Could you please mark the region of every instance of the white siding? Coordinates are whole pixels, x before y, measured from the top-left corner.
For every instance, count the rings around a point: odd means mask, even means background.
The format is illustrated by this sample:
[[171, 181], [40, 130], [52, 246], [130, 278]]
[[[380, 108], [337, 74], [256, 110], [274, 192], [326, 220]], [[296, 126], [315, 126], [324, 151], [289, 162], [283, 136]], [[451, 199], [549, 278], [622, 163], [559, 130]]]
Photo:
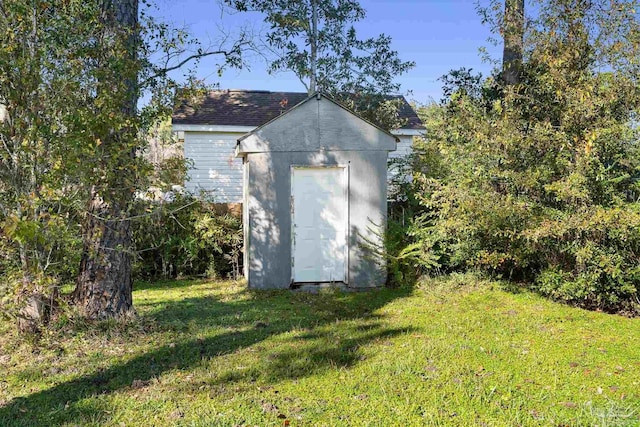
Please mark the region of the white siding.
[[[400, 141], [397, 144], [396, 151], [389, 152], [389, 160], [404, 158], [412, 153], [413, 141], [413, 136], [407, 135], [397, 135]], [[387, 173], [388, 181], [391, 182], [394, 180], [394, 176], [398, 174], [398, 169], [397, 165], [392, 164]]]
[[400, 141], [397, 143], [397, 147], [395, 151], [391, 151], [389, 154], [390, 159], [396, 158], [405, 157], [410, 154], [411, 154], [412, 150], [413, 142], [413, 136], [407, 135], [397, 135]]
[[226, 203], [233, 202], [242, 202], [242, 186], [243, 180], [242, 159], [235, 157], [235, 148], [237, 139], [244, 133], [200, 132], [185, 132], [184, 143], [185, 158], [192, 160], [192, 167], [188, 172], [189, 180], [184, 184], [187, 190], [196, 194], [203, 190], [209, 193], [216, 202]]

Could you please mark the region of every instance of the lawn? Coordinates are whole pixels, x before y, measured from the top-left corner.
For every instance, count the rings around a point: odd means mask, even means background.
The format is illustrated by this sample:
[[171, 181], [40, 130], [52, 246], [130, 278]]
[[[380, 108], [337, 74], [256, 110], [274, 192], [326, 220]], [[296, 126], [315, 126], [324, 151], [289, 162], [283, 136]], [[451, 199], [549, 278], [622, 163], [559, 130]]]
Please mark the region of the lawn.
[[139, 317], [125, 322], [83, 323], [61, 322], [35, 343], [16, 338], [10, 324], [0, 324], [0, 425], [44, 426], [99, 425], [277, 426], [318, 425], [334, 426], [503, 425], [640, 425], [640, 320], [582, 310], [550, 302], [528, 292], [508, 292], [501, 285], [465, 275], [430, 281], [414, 291], [388, 290], [364, 293], [249, 292], [242, 283], [207, 281], [177, 281], [138, 285], [133, 296]]

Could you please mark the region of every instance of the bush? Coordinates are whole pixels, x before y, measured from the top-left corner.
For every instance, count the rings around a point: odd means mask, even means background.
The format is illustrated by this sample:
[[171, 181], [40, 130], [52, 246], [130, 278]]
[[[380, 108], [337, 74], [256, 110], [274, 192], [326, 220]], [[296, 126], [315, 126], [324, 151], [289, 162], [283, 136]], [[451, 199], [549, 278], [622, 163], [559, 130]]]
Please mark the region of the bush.
[[173, 201], [152, 206], [147, 208], [150, 212], [140, 220], [133, 223], [134, 231], [134, 239], [137, 255], [135, 266], [135, 274], [140, 278], [147, 279], [189, 276], [225, 277], [237, 278], [241, 273], [241, 267], [243, 238], [241, 218], [227, 209], [224, 205], [220, 205], [188, 195], [177, 195]]
[[384, 245], [384, 258], [386, 263], [387, 273], [387, 286], [392, 287], [410, 287], [414, 285], [422, 275], [440, 267], [438, 259], [421, 241], [417, 241], [412, 233], [412, 225], [399, 221], [391, 216], [388, 221], [387, 225], [387, 229], [383, 239]]
[[542, 293], [551, 297], [585, 307], [609, 310], [622, 309], [626, 311], [630, 310], [638, 300], [640, 292], [640, 212], [627, 208], [606, 208], [598, 207], [544, 222], [536, 229], [524, 231], [523, 235], [527, 237], [533, 249], [537, 251], [544, 262], [545, 270], [536, 278], [535, 287]]
[[[415, 217], [425, 209], [416, 200], [416, 187], [413, 179], [408, 179], [411, 175], [414, 157], [391, 159], [389, 166], [393, 172], [389, 190], [389, 196], [391, 200], [388, 204], [387, 221], [385, 230], [378, 224], [370, 224], [370, 228], [377, 238], [376, 243], [365, 239], [364, 248], [369, 257], [386, 269], [387, 277], [386, 286], [394, 288], [405, 287], [412, 287], [423, 274], [437, 270], [440, 266], [438, 258], [419, 236], [420, 227], [416, 227]], [[382, 247], [378, 242], [382, 241]]]
[[[631, 11], [588, 2], [574, 5], [573, 14], [565, 14], [566, 2], [552, 0], [540, 3], [535, 20], [526, 27], [524, 61], [519, 67], [519, 83], [505, 85], [499, 72], [487, 79], [475, 78], [463, 70], [444, 80], [446, 99], [423, 115], [428, 133], [415, 170], [418, 200], [424, 209], [415, 219], [417, 240], [437, 257], [444, 271], [475, 269], [530, 284], [534, 290], [555, 299], [592, 309], [629, 312], [640, 306], [640, 130], [637, 113], [640, 109], [640, 91], [637, 84], [637, 70], [629, 65], [640, 49], [631, 35], [638, 21]], [[612, 36], [615, 28], [615, 45], [604, 41]]]
[[435, 254], [445, 271], [481, 270], [497, 276], [531, 283], [532, 288], [549, 297], [586, 308], [628, 312], [636, 307], [640, 293], [640, 209], [636, 200], [640, 159], [635, 144], [624, 126], [613, 126], [619, 141], [613, 145], [609, 132], [599, 131], [602, 139], [594, 139], [589, 152], [567, 160], [564, 146], [557, 141], [568, 141], [564, 131], [530, 124], [526, 135], [514, 135], [510, 117], [499, 111], [480, 111], [473, 103], [462, 99], [453, 110], [443, 108], [440, 113], [449, 119], [440, 122], [440, 127], [431, 126], [431, 139], [422, 144], [438, 148], [449, 166], [447, 170], [428, 168], [418, 172], [419, 200], [425, 209], [414, 221], [417, 239]]
[[65, 200], [62, 203], [52, 197], [41, 204], [36, 198], [34, 204], [36, 212], [30, 212], [20, 217], [16, 215], [0, 216], [0, 317], [16, 322], [22, 332], [36, 332], [50, 321], [61, 303], [60, 290], [63, 286], [72, 283], [76, 278], [79, 265], [82, 245], [77, 212], [72, 204]]

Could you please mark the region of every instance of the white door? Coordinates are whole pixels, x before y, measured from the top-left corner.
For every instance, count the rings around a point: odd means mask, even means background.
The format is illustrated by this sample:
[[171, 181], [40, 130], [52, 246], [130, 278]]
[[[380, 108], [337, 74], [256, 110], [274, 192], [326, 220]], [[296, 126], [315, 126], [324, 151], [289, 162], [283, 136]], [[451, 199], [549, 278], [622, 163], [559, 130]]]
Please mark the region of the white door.
[[321, 168], [294, 168], [292, 174], [293, 222], [293, 282], [346, 282], [345, 277], [347, 254], [346, 234], [347, 228], [347, 182], [346, 169], [342, 167], [325, 167]]

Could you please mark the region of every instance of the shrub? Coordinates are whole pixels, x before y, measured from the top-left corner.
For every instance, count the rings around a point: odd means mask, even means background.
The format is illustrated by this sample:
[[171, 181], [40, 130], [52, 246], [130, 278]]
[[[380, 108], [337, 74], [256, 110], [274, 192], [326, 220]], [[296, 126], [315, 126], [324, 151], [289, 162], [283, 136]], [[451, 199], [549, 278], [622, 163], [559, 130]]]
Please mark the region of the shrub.
[[543, 222], [533, 230], [526, 230], [523, 234], [544, 261], [545, 269], [536, 279], [535, 286], [540, 292], [554, 298], [586, 307], [608, 310], [622, 309], [629, 310], [638, 299], [640, 292], [640, 213], [632, 209], [620, 207], [609, 208], [597, 207]]
[[[423, 144], [438, 147], [448, 166], [446, 170], [424, 169], [417, 173], [418, 199], [425, 209], [414, 221], [417, 238], [437, 256], [445, 271], [476, 269], [506, 278], [528, 281], [539, 292], [552, 298], [584, 307], [613, 311], [629, 311], [636, 305], [640, 291], [640, 213], [636, 200], [640, 159], [631, 132], [624, 125], [609, 126], [607, 121], [587, 153], [579, 153], [572, 159], [566, 157], [566, 131], [530, 124], [526, 135], [513, 134], [512, 117], [495, 110], [482, 111], [467, 99], [461, 99], [453, 110], [443, 108], [440, 113], [450, 119], [439, 122], [441, 127], [431, 127], [431, 138]], [[618, 143], [611, 143], [611, 132], [617, 135]]]
[[51, 320], [60, 304], [60, 288], [74, 281], [79, 267], [82, 243], [78, 223], [78, 216], [72, 204], [55, 206], [59, 201], [52, 198], [41, 204], [35, 199], [36, 212], [30, 212], [20, 217], [16, 215], [0, 216], [0, 316], [17, 322], [19, 329], [25, 332], [35, 332]]
[[378, 224], [370, 224], [369, 228], [377, 238], [375, 242], [365, 239], [364, 249], [367, 256], [386, 270], [387, 276], [386, 286], [395, 288], [400, 287], [412, 287], [423, 274], [437, 270], [440, 266], [438, 258], [423, 240], [418, 239], [420, 227], [416, 227], [414, 222], [416, 215], [425, 209], [418, 203], [416, 196], [416, 184], [410, 179], [414, 158], [410, 156], [405, 158], [398, 158], [390, 160], [390, 167], [393, 172], [389, 195], [391, 200], [388, 204], [387, 223], [384, 229]]
[[[559, 0], [541, 1], [527, 26], [524, 41], [525, 59], [518, 67], [518, 84], [505, 84], [499, 71], [487, 79], [475, 78], [465, 69], [444, 80], [447, 98], [424, 116], [428, 135], [416, 169], [417, 195], [424, 210], [416, 219], [418, 240], [433, 251], [446, 271], [476, 269], [527, 283], [544, 295], [573, 304], [610, 311], [628, 311], [637, 307], [640, 293], [640, 132], [637, 113], [640, 108], [640, 93], [635, 66], [630, 65], [640, 51], [635, 39], [638, 25], [635, 9], [591, 2], [569, 3]], [[487, 21], [501, 16], [492, 16], [493, 9], [485, 9]], [[432, 167], [435, 152], [442, 160]]]
[[173, 278], [183, 276], [205, 276], [238, 278], [241, 271], [241, 259], [243, 239], [241, 217], [230, 212], [224, 206], [191, 196], [178, 194], [172, 202], [152, 205], [149, 213], [134, 223], [134, 240], [137, 252], [137, 260], [135, 266], [136, 275], [141, 278]]

